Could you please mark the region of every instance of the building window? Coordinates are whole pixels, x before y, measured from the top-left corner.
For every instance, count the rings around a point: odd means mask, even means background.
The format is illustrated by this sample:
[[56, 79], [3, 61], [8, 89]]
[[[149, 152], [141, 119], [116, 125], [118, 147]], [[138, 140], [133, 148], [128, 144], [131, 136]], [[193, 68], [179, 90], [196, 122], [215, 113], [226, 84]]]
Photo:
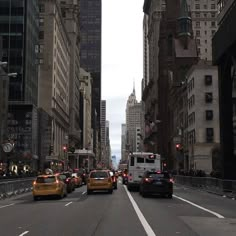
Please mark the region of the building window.
[[206, 110], [206, 120], [213, 120], [213, 111], [211, 110]]
[[43, 4], [39, 4], [39, 12], [41, 12], [41, 13], [45, 12], [45, 5]]
[[212, 85], [212, 75], [205, 75], [205, 85], [210, 86], [208, 85]]
[[201, 53], [201, 49], [199, 48], [197, 48], [197, 52], [199, 56]]
[[197, 43], [197, 45], [200, 45], [200, 39], [198, 39], [200, 38], [196, 39]]
[[207, 5], [205, 3], [204, 8], [205, 9], [207, 9]]
[[39, 34], [39, 39], [44, 39], [44, 31], [40, 31]]
[[215, 18], [215, 13], [211, 13], [211, 17], [214, 18]]
[[212, 142], [214, 137], [214, 129], [212, 128], [206, 128], [206, 142]]
[[212, 36], [214, 36], [215, 32], [215, 30], [210, 31], [212, 32]]
[[215, 27], [216, 26], [216, 22], [214, 21], [211, 22], [211, 27]]
[[200, 36], [200, 31], [198, 29], [196, 32], [196, 36]]
[[199, 28], [200, 28], [200, 22], [198, 20], [196, 23], [196, 27]]
[[213, 94], [211, 93], [205, 93], [205, 102], [208, 103], [212, 103], [213, 98]]
[[211, 4], [211, 9], [215, 9], [216, 8], [215, 4]]
[[195, 9], [200, 9], [200, 4], [196, 4], [195, 7]]
[[200, 13], [198, 12], [195, 13], [196, 18], [199, 18], [200, 17]]

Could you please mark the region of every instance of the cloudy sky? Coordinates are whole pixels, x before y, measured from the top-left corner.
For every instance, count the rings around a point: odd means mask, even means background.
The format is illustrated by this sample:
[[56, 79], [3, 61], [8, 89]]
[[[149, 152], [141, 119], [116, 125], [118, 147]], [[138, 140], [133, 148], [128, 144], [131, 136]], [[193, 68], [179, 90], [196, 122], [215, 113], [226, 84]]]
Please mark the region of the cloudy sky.
[[106, 100], [107, 106], [107, 113], [106, 118], [110, 123], [110, 138], [112, 154], [117, 156], [117, 160], [121, 158], [121, 124], [125, 122], [125, 114], [126, 102], [133, 89], [133, 85], [135, 82], [136, 96], [139, 102], [141, 98], [141, 82], [143, 75], [143, 46], [142, 37], [143, 11], [142, 11], [144, 0], [102, 0], [102, 99]]

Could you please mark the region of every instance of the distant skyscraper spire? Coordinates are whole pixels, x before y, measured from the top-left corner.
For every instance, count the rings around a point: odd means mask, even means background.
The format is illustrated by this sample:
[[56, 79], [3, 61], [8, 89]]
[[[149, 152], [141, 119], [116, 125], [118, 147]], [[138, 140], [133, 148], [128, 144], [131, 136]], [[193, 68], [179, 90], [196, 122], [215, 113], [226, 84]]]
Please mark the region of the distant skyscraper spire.
[[135, 96], [135, 78], [133, 81], [133, 93]]

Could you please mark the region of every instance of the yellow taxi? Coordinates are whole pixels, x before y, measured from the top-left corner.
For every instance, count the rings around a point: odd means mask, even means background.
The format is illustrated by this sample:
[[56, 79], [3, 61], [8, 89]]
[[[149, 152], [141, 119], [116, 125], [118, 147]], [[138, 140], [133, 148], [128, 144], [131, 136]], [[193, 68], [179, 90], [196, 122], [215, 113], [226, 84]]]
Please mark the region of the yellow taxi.
[[65, 183], [61, 180], [59, 175], [55, 174], [57, 175], [50, 174], [52, 175], [39, 175], [33, 183], [33, 189], [32, 191], [34, 200], [38, 200], [38, 198], [46, 196], [57, 196], [60, 198], [62, 198], [67, 195], [67, 191], [66, 187], [67, 187]]
[[90, 172], [90, 173], [87, 180], [87, 193], [88, 195], [92, 193], [94, 191], [101, 190], [105, 190], [112, 194], [113, 192], [113, 185], [112, 178], [110, 175], [109, 170], [94, 170]]

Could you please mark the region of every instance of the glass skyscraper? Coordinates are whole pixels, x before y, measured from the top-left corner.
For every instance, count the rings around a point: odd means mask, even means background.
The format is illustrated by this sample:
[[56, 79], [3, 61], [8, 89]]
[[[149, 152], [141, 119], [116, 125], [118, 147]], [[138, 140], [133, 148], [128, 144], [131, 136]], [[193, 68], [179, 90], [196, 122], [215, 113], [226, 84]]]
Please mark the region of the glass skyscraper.
[[[93, 80], [92, 89], [92, 125], [94, 131], [99, 130], [100, 132], [100, 115], [101, 93], [101, 33], [102, 9], [101, 0], [80, 0], [80, 31], [81, 35], [80, 48], [80, 61], [81, 67], [91, 74]], [[93, 136], [94, 137], [93, 144], [97, 143], [96, 136], [95, 132]]]
[[37, 104], [38, 89], [37, 87], [38, 83], [37, 60], [37, 54], [36, 54], [38, 42], [38, 5], [37, 0], [0, 0], [0, 36], [2, 36], [3, 56], [2, 60], [8, 62], [7, 73], [16, 72], [18, 76], [10, 78], [9, 91], [9, 101], [16, 102], [30, 103], [36, 106]]
[[13, 77], [9, 77], [8, 117], [7, 132], [4, 137], [13, 141], [14, 143], [14, 151], [7, 157], [8, 167], [11, 171], [14, 165], [18, 165], [18, 170], [22, 169], [23, 164], [28, 164], [29, 168], [36, 169], [38, 156], [38, 133], [37, 135], [38, 119], [37, 103], [38, 99], [38, 70], [37, 55], [38, 39], [39, 35], [38, 30], [38, 0], [0, 0], [0, 36], [2, 39], [2, 61], [7, 62], [7, 66], [5, 69], [7, 73], [17, 73], [17, 76]]

